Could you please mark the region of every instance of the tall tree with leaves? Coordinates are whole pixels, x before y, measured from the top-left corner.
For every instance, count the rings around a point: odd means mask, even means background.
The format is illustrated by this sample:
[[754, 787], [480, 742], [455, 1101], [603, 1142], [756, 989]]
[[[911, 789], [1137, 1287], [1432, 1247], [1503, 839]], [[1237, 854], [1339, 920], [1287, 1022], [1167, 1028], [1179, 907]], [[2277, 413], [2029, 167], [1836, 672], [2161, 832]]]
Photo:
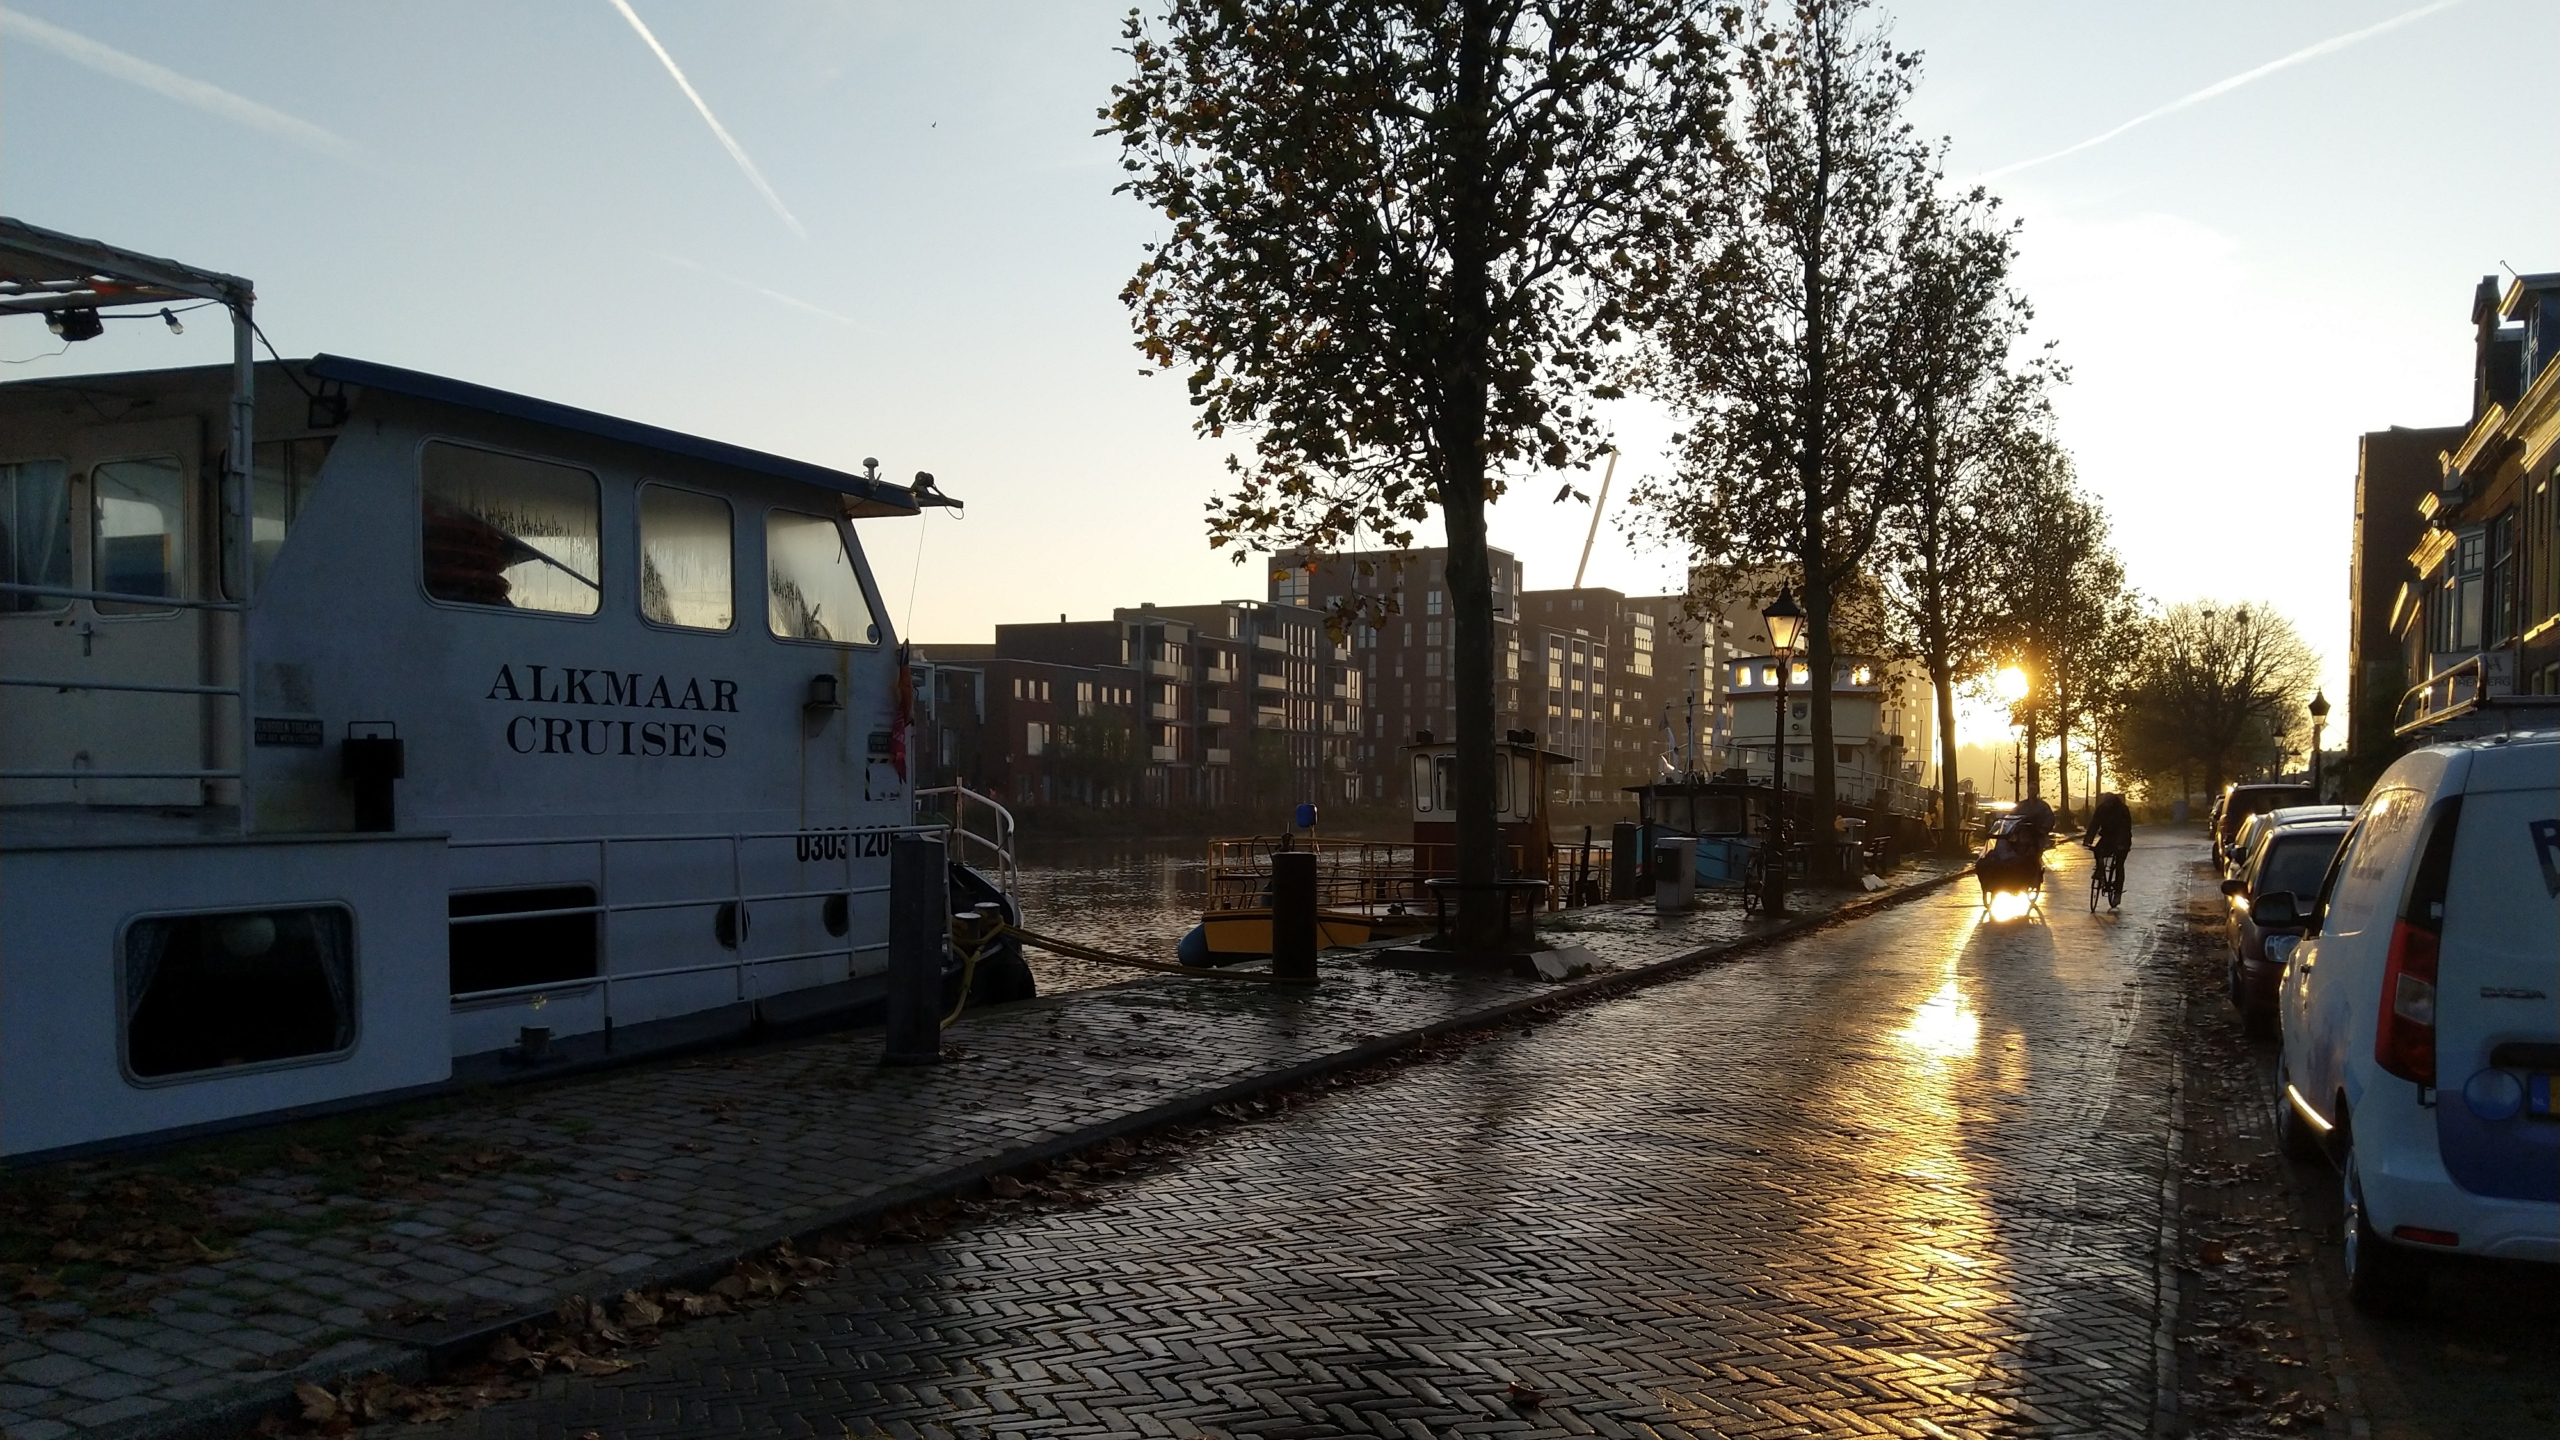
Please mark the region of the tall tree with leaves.
[[2202, 601], [2180, 604], [2155, 617], [2143, 628], [2141, 656], [2124, 712], [2120, 749], [2152, 775], [2200, 770], [2207, 795], [2218, 794], [2228, 777], [2281, 763], [2294, 730], [2303, 722], [2305, 701], [2317, 683], [2317, 659], [2284, 616], [2265, 608]]
[[1875, 565], [1897, 649], [1922, 666], [1932, 686], [1938, 735], [1943, 847], [1956, 852], [1967, 845], [1959, 814], [1955, 689], [1989, 668], [2003, 615], [2002, 520], [2018, 478], [2038, 464], [2047, 387], [2058, 371], [2040, 356], [2018, 365], [2013, 355], [2031, 315], [2008, 281], [2016, 227], [1997, 221], [1994, 202], [1978, 189], [1965, 195], [1925, 197], [1902, 234], [1901, 302], [1894, 311], [1880, 449], [1891, 495]]
[[1638, 488], [1660, 534], [1691, 549], [1707, 574], [1793, 574], [1806, 614], [1815, 825], [1827, 830], [1838, 808], [1832, 709], [1836, 605], [1844, 583], [1866, 563], [1891, 499], [1879, 451], [1905, 228], [1932, 185], [1928, 156], [1903, 119], [1917, 57], [1890, 48], [1865, 0], [1799, 0], [1785, 7], [1754, 6], [1740, 17], [1730, 158], [1656, 323], [1655, 386], [1687, 419], [1674, 476]]
[[1187, 372], [1198, 433], [1251, 436], [1251, 456], [1230, 457], [1236, 487], [1208, 507], [1213, 546], [1337, 551], [1365, 533], [1402, 547], [1436, 506], [1445, 526], [1454, 636], [1461, 939], [1482, 944], [1501, 934], [1500, 841], [1495, 819], [1493, 625], [1485, 510], [1525, 468], [1585, 465], [1607, 444], [1590, 403], [1616, 394], [1610, 380], [1636, 288], [1661, 271], [1642, 263], [1707, 189], [1721, 119], [1718, 30], [1698, 0], [1403, 0], [1340, 7], [1294, 0], [1171, 0], [1155, 22], [1132, 13], [1125, 35], [1134, 70], [1102, 115], [1123, 146], [1123, 187], [1169, 224], [1123, 293], [1150, 366]]
[[2031, 759], [2043, 734], [2058, 742], [2061, 809], [2070, 810], [2070, 743], [2075, 730], [2085, 733], [2107, 689], [2126, 668], [2135, 646], [2138, 604], [2128, 587], [2103, 508], [2077, 483], [2068, 454], [2039, 431], [2023, 449], [2025, 464], [1999, 513], [2002, 610], [1996, 633], [2029, 676], [2032, 689], [2017, 713], [2027, 728]]

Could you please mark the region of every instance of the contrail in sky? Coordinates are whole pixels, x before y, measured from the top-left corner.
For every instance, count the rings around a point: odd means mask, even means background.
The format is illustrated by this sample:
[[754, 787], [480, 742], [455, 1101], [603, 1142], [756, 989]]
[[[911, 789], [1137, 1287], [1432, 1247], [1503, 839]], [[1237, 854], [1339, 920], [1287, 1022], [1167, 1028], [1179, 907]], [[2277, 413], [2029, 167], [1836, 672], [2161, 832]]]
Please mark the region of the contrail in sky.
[[2146, 123], [2229, 92], [2271, 74], [2335, 52], [2460, 4], [2463, 0], [2434, 0], [2428, 4], [2360, 29], [2325, 40], [2200, 89], [2064, 149], [1985, 172], [1978, 178], [1989, 181], [2095, 147]]
[[716, 117], [702, 97], [690, 83], [672, 57], [626, 0], [609, 0], [654, 53], [730, 155], [770, 206], [796, 234], [806, 240], [807, 232], [762, 175], [752, 160]]
[[362, 149], [336, 134], [203, 81], [194, 79], [14, 10], [0, 9], [0, 31], [39, 45], [77, 63], [178, 102], [349, 163], [367, 165]]

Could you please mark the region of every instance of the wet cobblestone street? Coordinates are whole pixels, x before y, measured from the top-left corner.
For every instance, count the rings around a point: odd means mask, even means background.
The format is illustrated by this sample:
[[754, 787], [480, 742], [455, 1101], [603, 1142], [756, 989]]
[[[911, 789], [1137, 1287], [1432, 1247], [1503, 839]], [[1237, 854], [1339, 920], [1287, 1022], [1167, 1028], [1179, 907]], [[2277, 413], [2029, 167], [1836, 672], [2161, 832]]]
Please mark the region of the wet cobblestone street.
[[454, 1420], [452, 1433], [493, 1436], [749, 1434], [1325, 1435], [1648, 1434], [2144, 1435], [2158, 1404], [2163, 1182], [2174, 1067], [2166, 1048], [2179, 980], [2162, 949], [2183, 937], [2187, 857], [2165, 846], [2137, 851], [2122, 915], [2086, 914], [2080, 851], [2058, 853], [2058, 890], [2038, 918], [1985, 924], [1970, 883], [1548, 1020], [1254, 1123], [1209, 1134], [1178, 1162], [1102, 1189], [1092, 1207], [998, 1218], [932, 1241], [875, 1246], [797, 1302], [675, 1331], [624, 1375], [547, 1380], [535, 1396]]

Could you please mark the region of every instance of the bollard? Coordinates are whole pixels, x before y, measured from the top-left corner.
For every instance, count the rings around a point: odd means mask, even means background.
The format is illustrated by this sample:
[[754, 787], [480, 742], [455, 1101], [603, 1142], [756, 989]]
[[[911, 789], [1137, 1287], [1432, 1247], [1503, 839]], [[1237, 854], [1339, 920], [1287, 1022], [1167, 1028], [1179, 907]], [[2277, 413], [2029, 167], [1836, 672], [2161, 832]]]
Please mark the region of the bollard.
[[1292, 851], [1274, 855], [1272, 930], [1273, 975], [1279, 979], [1312, 982], [1317, 978], [1316, 956], [1318, 945], [1317, 899], [1317, 856], [1314, 852]]
[[883, 1065], [939, 1064], [942, 980], [947, 936], [948, 878], [943, 840], [926, 836], [896, 836], [890, 846], [890, 918], [887, 981], [887, 1030]]
[[1639, 893], [1639, 876], [1643, 858], [1640, 826], [1632, 822], [1616, 822], [1612, 828], [1610, 863], [1611, 870], [1610, 899], [1617, 900], [1635, 899]]

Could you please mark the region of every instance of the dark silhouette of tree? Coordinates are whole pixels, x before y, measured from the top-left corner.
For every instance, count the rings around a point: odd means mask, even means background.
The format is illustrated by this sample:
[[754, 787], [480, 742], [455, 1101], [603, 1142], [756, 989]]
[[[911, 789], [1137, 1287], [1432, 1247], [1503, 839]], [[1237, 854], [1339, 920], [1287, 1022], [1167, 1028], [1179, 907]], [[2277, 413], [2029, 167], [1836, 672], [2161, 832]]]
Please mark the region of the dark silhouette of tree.
[[1719, 122], [1720, 43], [1708, 8], [1691, 0], [1404, 0], [1334, 7], [1286, 0], [1170, 0], [1154, 22], [1132, 13], [1125, 34], [1133, 71], [1102, 116], [1123, 145], [1124, 188], [1164, 217], [1167, 227], [1123, 293], [1150, 366], [1185, 372], [1202, 436], [1250, 436], [1250, 455], [1229, 458], [1235, 488], [1208, 506], [1213, 546], [1337, 551], [1365, 534], [1402, 548], [1436, 505], [1445, 526], [1454, 627], [1459, 881], [1461, 937], [1478, 944], [1500, 933], [1500, 840], [1494, 817], [1494, 655], [1485, 510], [1525, 468], [1585, 466], [1607, 443], [1589, 405], [1608, 396], [1629, 310], [1665, 268], [1644, 261], [1703, 209]]
[[2016, 567], [2000, 547], [2013, 528], [2004, 523], [2016, 495], [2042, 462], [2048, 412], [2044, 393], [2059, 371], [2042, 356], [2018, 364], [2014, 355], [2032, 312], [2009, 284], [2016, 226], [1998, 222], [1994, 203], [1980, 189], [1958, 196], [1930, 195], [1902, 233], [1900, 302], [1893, 312], [1881, 446], [1890, 496], [1874, 565], [1896, 650], [1919, 664], [1929, 677], [1938, 731], [1943, 849], [1965, 849], [1958, 778], [1955, 689], [1989, 671], [2007, 610], [2003, 581]]
[[2287, 620], [2272, 610], [2205, 601], [2175, 605], [2143, 626], [2139, 662], [2122, 711], [2118, 747], [2128, 765], [2159, 779], [2178, 772], [2183, 796], [2188, 775], [2201, 771], [2206, 795], [2218, 794], [2227, 779], [2280, 766], [2295, 729], [2306, 723], [2304, 706], [2317, 681], [2317, 660]]
[[[1881, 461], [1898, 307], [1904, 302], [1904, 235], [1935, 185], [1929, 158], [1903, 117], [1917, 57], [1890, 48], [1863, 0], [1801, 0], [1790, 7], [1754, 7], [1740, 16], [1730, 156], [1657, 322], [1654, 387], [1687, 417], [1675, 476], [1637, 487], [1661, 534], [1690, 548], [1708, 574], [1792, 573], [1806, 614], [1815, 829], [1826, 833], [1836, 812], [1837, 784], [1831, 697], [1837, 602], [1844, 582], [1864, 568], [1900, 477]], [[1831, 846], [1814, 850], [1829, 865]]]

